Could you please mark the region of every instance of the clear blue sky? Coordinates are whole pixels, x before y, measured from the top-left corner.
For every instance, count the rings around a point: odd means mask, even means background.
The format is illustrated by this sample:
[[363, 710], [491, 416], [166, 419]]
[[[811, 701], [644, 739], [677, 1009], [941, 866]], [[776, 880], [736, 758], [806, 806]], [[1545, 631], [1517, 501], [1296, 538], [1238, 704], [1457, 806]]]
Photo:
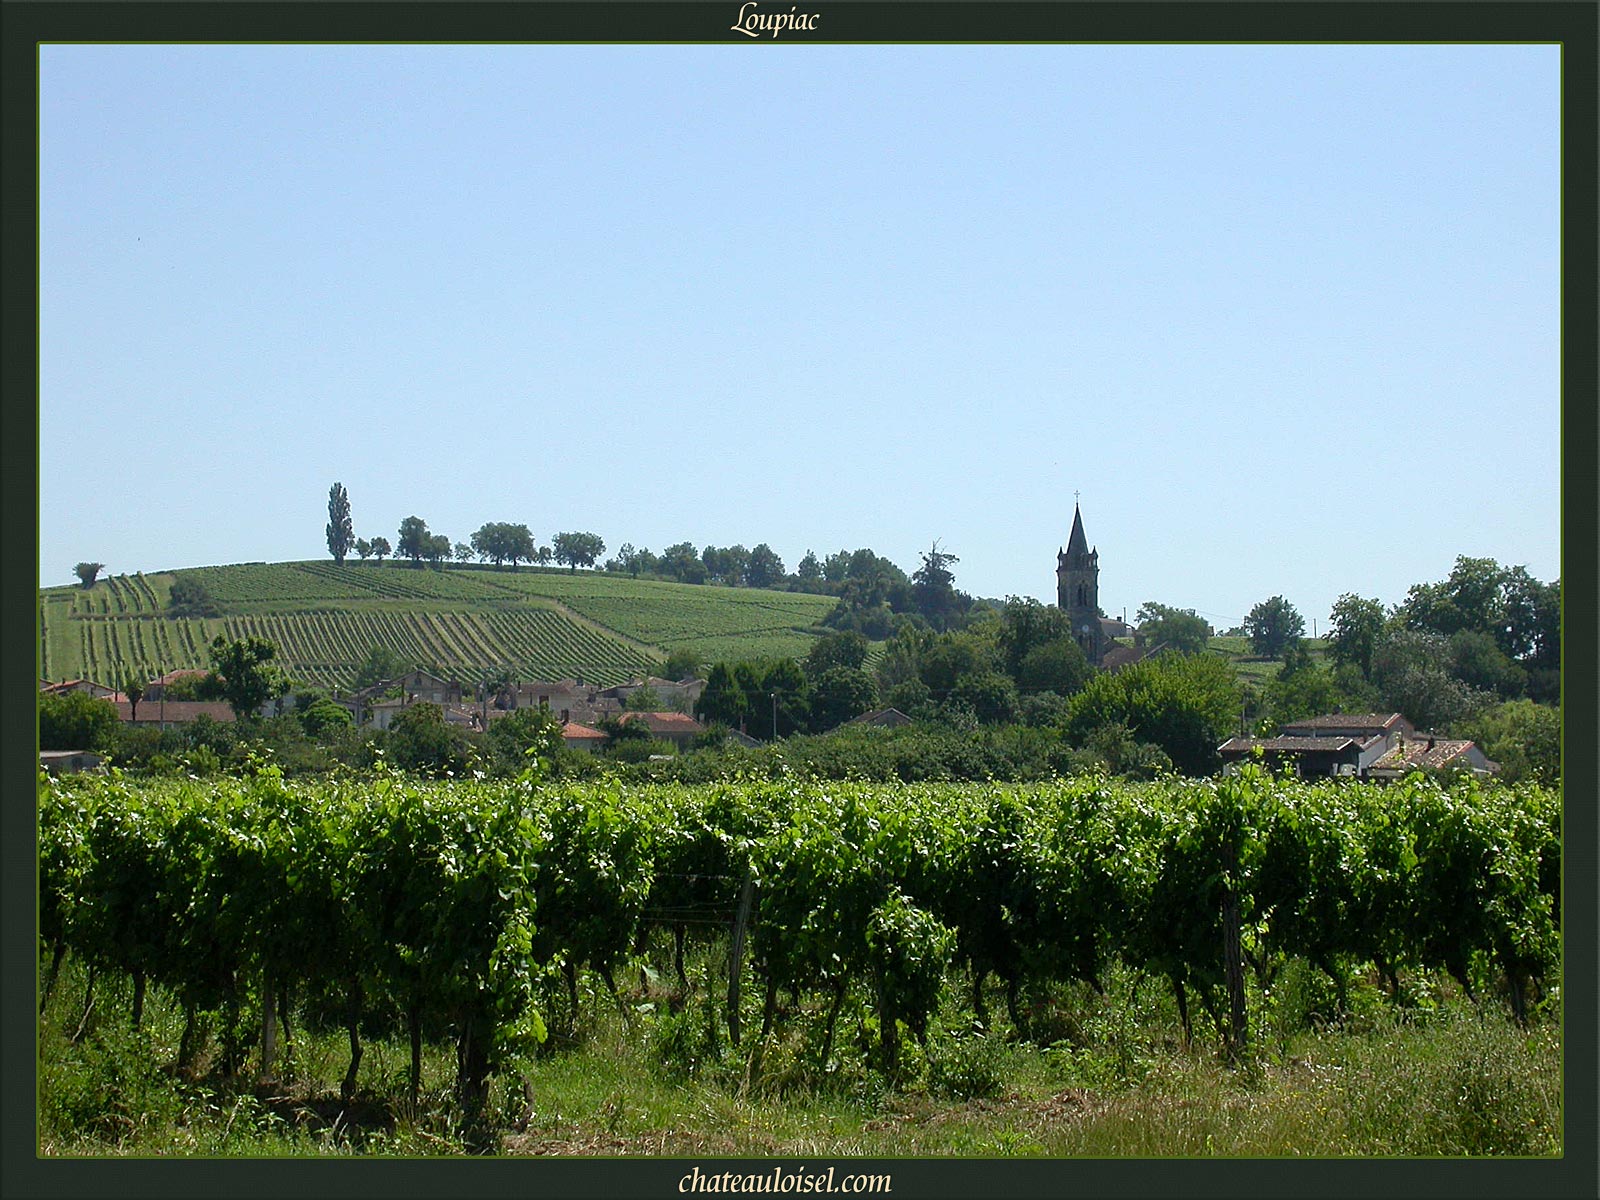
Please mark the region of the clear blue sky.
[[1054, 597], [1054, 555], [1070, 531], [1075, 491], [1101, 560], [1101, 605], [1112, 615], [1158, 599], [1233, 625], [1258, 601], [1282, 593], [1321, 629], [1342, 591], [1394, 602], [1468, 553], [1559, 577], [1559, 48], [1552, 46], [768, 46], [45, 47], [41, 59], [40, 583], [67, 583], [83, 558], [123, 571], [323, 556], [328, 485], [346, 484], [358, 535], [390, 537], [410, 513], [459, 542], [486, 521], [524, 521], [543, 543], [559, 530], [594, 530], [609, 547], [770, 543], [791, 570], [805, 552], [870, 547], [911, 571], [934, 539], [959, 556], [956, 585], [977, 595]]

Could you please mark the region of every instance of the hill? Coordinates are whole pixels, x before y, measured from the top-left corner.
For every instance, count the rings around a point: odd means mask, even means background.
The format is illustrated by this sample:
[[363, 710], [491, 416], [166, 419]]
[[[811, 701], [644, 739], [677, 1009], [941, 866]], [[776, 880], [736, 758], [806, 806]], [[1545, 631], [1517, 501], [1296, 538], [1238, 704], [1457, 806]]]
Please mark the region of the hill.
[[[372, 646], [385, 645], [416, 665], [470, 681], [510, 665], [523, 680], [575, 677], [608, 685], [653, 668], [675, 649], [693, 648], [705, 662], [737, 657], [803, 656], [815, 637], [811, 629], [835, 604], [834, 598], [817, 595], [636, 580], [598, 573], [526, 568], [516, 571], [469, 566], [432, 570], [394, 563], [338, 565], [324, 561], [253, 563], [102, 577], [91, 589], [69, 586], [42, 589], [39, 596], [40, 671], [46, 679], [87, 678], [114, 685], [128, 670], [209, 667], [207, 649], [213, 637], [263, 636], [273, 641], [296, 683], [347, 689]], [[198, 582], [215, 601], [217, 616], [177, 618], [165, 615], [172, 584], [182, 577]]]

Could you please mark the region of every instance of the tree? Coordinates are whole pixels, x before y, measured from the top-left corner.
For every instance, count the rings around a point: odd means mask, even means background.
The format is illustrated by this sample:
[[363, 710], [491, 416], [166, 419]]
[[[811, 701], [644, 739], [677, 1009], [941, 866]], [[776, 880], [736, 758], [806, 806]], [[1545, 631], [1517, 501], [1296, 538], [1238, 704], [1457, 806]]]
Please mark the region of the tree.
[[315, 699], [308, 704], [295, 707], [294, 714], [309, 737], [319, 737], [333, 729], [347, 728], [353, 725], [353, 718], [349, 710], [324, 695]]
[[461, 542], [456, 542], [453, 548], [453, 554], [456, 561], [463, 563], [470, 562], [475, 554], [473, 548], [470, 544]]
[[391, 545], [385, 537], [379, 536], [372, 539], [371, 545], [373, 554], [381, 565], [384, 558], [392, 552]]
[[1376, 599], [1366, 599], [1353, 593], [1343, 593], [1336, 601], [1331, 612], [1329, 639], [1329, 653], [1336, 663], [1355, 665], [1363, 675], [1370, 678], [1373, 652], [1384, 629], [1385, 617], [1382, 605]]
[[950, 691], [950, 701], [969, 706], [981, 724], [1003, 724], [1015, 722], [1019, 711], [1019, 703], [1016, 685], [1008, 676], [995, 671], [963, 675]]
[[289, 687], [289, 680], [275, 660], [277, 648], [270, 640], [253, 636], [231, 641], [219, 636], [211, 642], [210, 651], [214, 673], [221, 679], [223, 697], [230, 704], [237, 718], [244, 719], [255, 715], [264, 704], [285, 694]]
[[578, 566], [592, 567], [605, 549], [604, 541], [595, 534], [587, 532], [565, 532], [556, 534], [553, 539], [554, 556], [557, 561], [569, 566], [569, 570], [574, 574]]
[[799, 580], [804, 584], [813, 584], [822, 580], [822, 567], [815, 553], [808, 548], [804, 556], [799, 562], [796, 573]]
[[809, 727], [811, 718], [809, 688], [804, 674], [795, 659], [781, 659], [769, 665], [761, 675], [758, 689], [751, 705], [749, 723], [752, 736], [769, 738], [801, 732]]
[[744, 546], [737, 544], [721, 549], [708, 544], [701, 553], [701, 560], [711, 581], [737, 586], [742, 582], [751, 553]]
[[120, 728], [117, 710], [110, 701], [94, 697], [85, 692], [71, 691], [57, 694], [40, 693], [38, 704], [40, 750], [68, 750], [97, 751], [108, 747]]
[[1551, 787], [1559, 786], [1561, 775], [1561, 714], [1559, 708], [1534, 703], [1530, 700], [1513, 700], [1483, 710], [1457, 724], [1453, 731], [1456, 736], [1473, 740], [1489, 759], [1501, 765], [1500, 778], [1508, 783], [1530, 778]]
[[390, 760], [408, 770], [429, 775], [460, 775], [465, 773], [471, 761], [471, 750], [465, 737], [447, 722], [439, 705], [419, 701], [404, 708], [392, 720], [388, 740]]
[[430, 535], [425, 521], [413, 514], [402, 521], [398, 529], [397, 553], [411, 560], [413, 565], [419, 567], [421, 560], [429, 553], [430, 543]]
[[484, 524], [471, 538], [471, 547], [483, 561], [492, 561], [497, 569], [508, 560], [515, 571], [518, 561], [533, 561], [536, 553], [531, 532], [526, 524], [516, 524], [505, 522], [493, 522]]
[[171, 617], [206, 617], [219, 615], [219, 609], [209, 592], [199, 580], [189, 575], [178, 575], [170, 586], [167, 608], [167, 615]]
[[1472, 630], [1460, 630], [1449, 638], [1450, 675], [1470, 687], [1494, 693], [1506, 701], [1522, 696], [1527, 684], [1527, 671], [1507, 657], [1490, 634]]
[[813, 728], [818, 731], [826, 731], [871, 710], [877, 705], [877, 689], [871, 675], [859, 667], [839, 665], [830, 667], [817, 675], [811, 686], [811, 711]]
[[130, 705], [130, 720], [137, 720], [137, 705], [144, 696], [148, 679], [150, 674], [148, 668], [140, 666], [128, 670], [123, 677], [121, 688]]
[[695, 706], [695, 715], [703, 721], [721, 723], [733, 728], [739, 728], [749, 715], [750, 700], [734, 677], [733, 670], [728, 663], [718, 662], [711, 667], [706, 684]]
[[662, 553], [658, 565], [661, 574], [685, 583], [698, 584], [705, 582], [708, 574], [706, 568], [693, 544], [688, 542], [682, 542], [667, 547]]
[[637, 549], [630, 543], [624, 543], [618, 552], [615, 560], [617, 570], [625, 571], [633, 578], [637, 578], [641, 571], [652, 571], [658, 568], [658, 559], [647, 549]]
[[[1545, 593], [1548, 586], [1559, 596], [1559, 585], [1542, 585], [1521, 566], [1501, 567], [1494, 559], [1459, 556], [1448, 578], [1442, 582], [1414, 585], [1396, 612], [1396, 620], [1407, 628], [1450, 636], [1464, 629], [1489, 634], [1509, 659], [1524, 660], [1549, 652], [1542, 635], [1547, 631], [1551, 597]], [[1554, 666], [1550, 659], [1541, 659], [1540, 666]]]
[[918, 669], [921, 680], [929, 689], [935, 701], [942, 702], [948, 697], [960, 679], [968, 675], [986, 674], [997, 668], [997, 652], [979, 639], [963, 633], [946, 633], [938, 636], [923, 648], [919, 656]]
[[1024, 695], [1048, 691], [1062, 697], [1073, 695], [1086, 685], [1095, 673], [1075, 639], [1068, 635], [1035, 646], [1024, 655], [1014, 675], [1018, 691]]
[[432, 534], [427, 537], [423, 550], [423, 556], [436, 568], [443, 562], [449, 559], [452, 550], [450, 538], [443, 534]]
[[809, 678], [817, 679], [828, 670], [840, 667], [860, 669], [864, 666], [869, 648], [868, 640], [856, 631], [845, 631], [822, 636], [812, 646], [806, 655], [805, 670]]
[[548, 763], [563, 746], [560, 721], [547, 709], [541, 706], [521, 708], [491, 724], [488, 733], [489, 743], [504, 764], [515, 768], [518, 773], [531, 767], [538, 773], [544, 769], [535, 762]]
[[664, 677], [674, 681], [695, 677], [698, 673], [701, 661], [699, 653], [691, 648], [680, 647], [671, 651], [661, 668]]
[[1208, 623], [1191, 609], [1180, 609], [1148, 600], [1135, 614], [1139, 632], [1154, 649], [1163, 646], [1186, 655], [1196, 655], [1204, 652], [1208, 645], [1210, 630]]
[[355, 676], [354, 685], [358, 690], [373, 686], [383, 681], [396, 678], [407, 671], [410, 664], [389, 646], [373, 645], [369, 649]]
[[763, 542], [750, 551], [747, 563], [744, 568], [744, 581], [747, 586], [754, 588], [771, 588], [782, 582], [785, 574], [785, 567], [780, 557], [773, 551], [769, 545]]
[[1262, 723], [1270, 730], [1283, 724], [1345, 709], [1345, 697], [1334, 674], [1325, 667], [1311, 663], [1308, 658], [1305, 663], [1296, 662], [1293, 667], [1286, 661], [1284, 669], [1266, 684], [1264, 706], [1265, 717]]
[[1279, 657], [1291, 640], [1300, 638], [1305, 633], [1305, 623], [1296, 609], [1282, 595], [1276, 595], [1255, 606], [1245, 619], [1244, 626], [1255, 654], [1271, 658]]
[[329, 520], [325, 530], [328, 548], [336, 564], [342, 565], [354, 542], [353, 528], [349, 498], [341, 482], [334, 482], [329, 491], [328, 508]]
[[1450, 640], [1441, 634], [1410, 628], [1390, 628], [1374, 649], [1372, 677], [1384, 708], [1404, 714], [1418, 729], [1441, 729], [1463, 719], [1492, 702], [1493, 696], [1461, 682], [1451, 674]]
[[87, 589], [92, 587], [100, 571], [104, 569], [105, 564], [97, 562], [81, 562], [75, 565], [74, 571], [80, 581], [83, 588]]
[[944, 630], [964, 608], [953, 584], [955, 577], [949, 566], [960, 561], [957, 556], [940, 550], [936, 539], [930, 550], [920, 555], [923, 564], [911, 577], [911, 590], [915, 608], [935, 629]]
[[662, 701], [659, 693], [652, 687], [647, 684], [632, 691], [627, 697], [624, 703], [625, 710], [636, 712], [658, 712], [662, 710]]
[[1159, 745], [1179, 771], [1192, 775], [1209, 775], [1221, 766], [1217, 748], [1238, 720], [1240, 692], [1232, 666], [1219, 656], [1166, 653], [1136, 663], [1116, 673], [1098, 673], [1071, 702], [1067, 733], [1077, 745], [1086, 744], [1095, 729], [1114, 723], [1125, 726], [1137, 742]]
[[373, 551], [372, 543], [367, 539], [362, 538], [355, 541], [354, 547], [359, 557], [363, 563], [370, 557]]

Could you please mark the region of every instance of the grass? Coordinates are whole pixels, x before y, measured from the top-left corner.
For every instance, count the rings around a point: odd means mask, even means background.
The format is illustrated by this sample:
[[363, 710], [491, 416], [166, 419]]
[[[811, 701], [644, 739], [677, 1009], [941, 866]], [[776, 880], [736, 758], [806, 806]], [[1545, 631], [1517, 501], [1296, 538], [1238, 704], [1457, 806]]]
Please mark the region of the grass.
[[[821, 1064], [814, 1012], [795, 1017], [755, 1055], [756, 1021], [738, 1052], [729, 1043], [716, 1000], [702, 988], [685, 998], [658, 983], [625, 991], [626, 1019], [604, 991], [587, 979], [575, 1032], [494, 1085], [490, 1101], [502, 1155], [740, 1157], [1055, 1157], [1542, 1156], [1560, 1152], [1560, 1028], [1550, 1015], [1523, 1031], [1491, 1004], [1481, 1010], [1442, 987], [1416, 989], [1411, 1007], [1396, 1009], [1370, 984], [1356, 987], [1343, 1026], [1307, 1019], [1316, 987], [1307, 968], [1291, 964], [1275, 997], [1253, 995], [1252, 1047], [1242, 1063], [1230, 1066], [1210, 1045], [1183, 1046], [1166, 990], [1117, 967], [1102, 998], [1077, 984], [1029, 998], [1037, 1040], [1021, 1040], [1008, 1027], [977, 1034], [951, 988], [925, 1049], [909, 1040], [901, 1073], [892, 1083], [872, 1066], [870, 1014], [858, 997], [847, 1002], [828, 1064]], [[82, 1022], [84, 972], [69, 962], [40, 1022], [41, 1151], [48, 1156], [185, 1155], [221, 1156], [460, 1155], [452, 1093], [453, 1050], [446, 1042], [427, 1045], [420, 1103], [410, 1105], [405, 1082], [409, 1059], [403, 1037], [368, 1040], [353, 1105], [339, 1105], [337, 1084], [348, 1058], [343, 1032], [294, 1029], [289, 1068], [272, 1087], [225, 1075], [213, 1057], [189, 1077], [171, 1070], [182, 1020], [170, 998], [152, 992], [141, 1031], [127, 1028], [128, 981], [102, 980], [89, 1021]], [[714, 947], [690, 976], [714, 981], [720, 953]]]

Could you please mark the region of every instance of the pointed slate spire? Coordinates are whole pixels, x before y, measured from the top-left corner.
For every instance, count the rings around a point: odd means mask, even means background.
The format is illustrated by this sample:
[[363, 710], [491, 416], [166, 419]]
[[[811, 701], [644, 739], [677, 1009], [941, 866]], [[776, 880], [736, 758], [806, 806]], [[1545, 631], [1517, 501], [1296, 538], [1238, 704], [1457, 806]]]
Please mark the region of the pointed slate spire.
[[1069, 556], [1083, 555], [1088, 553], [1089, 549], [1084, 531], [1080, 512], [1075, 502], [1074, 519], [1066, 551]]

